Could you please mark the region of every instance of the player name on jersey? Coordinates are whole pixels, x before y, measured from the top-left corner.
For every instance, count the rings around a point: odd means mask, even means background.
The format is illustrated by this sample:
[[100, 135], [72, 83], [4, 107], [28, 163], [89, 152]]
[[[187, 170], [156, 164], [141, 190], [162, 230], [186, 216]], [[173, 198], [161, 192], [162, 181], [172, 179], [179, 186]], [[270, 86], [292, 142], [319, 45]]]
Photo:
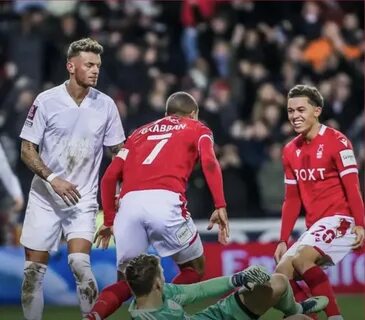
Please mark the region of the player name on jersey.
[[181, 130], [185, 129], [186, 125], [185, 123], [181, 123], [183, 124], [170, 125], [160, 124], [156, 124], [152, 126], [145, 127], [140, 130], [141, 135], [142, 134], [158, 132], [167, 132], [172, 131]]

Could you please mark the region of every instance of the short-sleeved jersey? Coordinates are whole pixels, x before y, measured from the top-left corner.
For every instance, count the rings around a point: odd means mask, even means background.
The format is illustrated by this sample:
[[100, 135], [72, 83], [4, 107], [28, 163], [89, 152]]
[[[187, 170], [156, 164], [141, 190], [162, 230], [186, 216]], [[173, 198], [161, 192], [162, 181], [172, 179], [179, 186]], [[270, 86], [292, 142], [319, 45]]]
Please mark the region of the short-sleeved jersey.
[[336, 130], [322, 125], [319, 132], [315, 138], [308, 143], [300, 135], [295, 138], [286, 145], [283, 150], [283, 164], [285, 172], [285, 184], [298, 184], [301, 201], [306, 212], [306, 223], [308, 227], [320, 219], [327, 216], [332, 216], [338, 214], [352, 216], [341, 179], [345, 175], [358, 172], [357, 165], [351, 143], [343, 134]]
[[199, 142], [203, 139], [207, 138], [213, 140], [212, 131], [199, 121], [184, 117], [172, 116], [167, 116], [135, 130], [128, 138], [124, 148], [120, 151], [119, 155], [125, 160], [123, 172], [123, 183], [121, 196], [131, 191], [141, 190], [160, 189], [168, 190], [184, 195], [188, 179], [195, 165], [199, 158]]
[[[101, 162], [103, 151], [103, 145], [108, 146], [116, 145], [124, 141], [125, 137], [119, 114], [116, 105], [110, 97], [93, 88], [90, 89], [88, 94], [79, 106], [75, 102], [69, 94], [64, 83], [38, 95], [29, 111], [27, 118], [21, 132], [20, 137], [33, 143], [39, 145], [39, 153], [43, 163], [57, 175], [77, 185], [82, 199], [95, 199], [97, 192], [99, 167]], [[40, 186], [45, 183], [40, 177], [35, 176], [32, 183], [31, 192], [37, 196], [42, 196], [43, 199], [49, 197], [52, 190]]]

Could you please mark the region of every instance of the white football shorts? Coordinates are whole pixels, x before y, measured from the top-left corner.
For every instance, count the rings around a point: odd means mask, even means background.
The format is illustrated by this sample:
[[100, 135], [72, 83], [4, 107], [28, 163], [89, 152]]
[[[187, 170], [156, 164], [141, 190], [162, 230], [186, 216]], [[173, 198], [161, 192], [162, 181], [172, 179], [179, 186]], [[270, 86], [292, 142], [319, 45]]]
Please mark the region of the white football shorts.
[[29, 195], [28, 205], [27, 206], [20, 241], [23, 246], [35, 250], [41, 251], [56, 252], [59, 246], [62, 234], [63, 234], [67, 241], [76, 238], [81, 238], [92, 242], [96, 227], [96, 214], [98, 210], [98, 205], [96, 200], [80, 200], [76, 206], [68, 207], [59, 207], [56, 205], [52, 205], [47, 201], [35, 196], [31, 191]]
[[181, 264], [199, 257], [203, 254], [203, 247], [195, 225], [192, 219], [186, 209], [186, 202], [177, 193], [166, 190], [141, 190], [127, 193], [119, 202], [119, 209], [114, 222], [114, 232], [117, 256], [117, 266], [119, 267], [124, 263], [147, 251], [149, 244], [153, 246], [161, 257], [173, 256], [176, 262]]
[[355, 226], [353, 217], [338, 215], [329, 217], [325, 217], [321, 219], [314, 224], [305, 232], [299, 238], [288, 250], [283, 256], [283, 258], [295, 255], [300, 247], [305, 245], [314, 247], [324, 257], [330, 258], [331, 263], [326, 265], [334, 265], [341, 261], [346, 255], [352, 251], [351, 247], [355, 240], [356, 236], [355, 234], [351, 233], [352, 229]]

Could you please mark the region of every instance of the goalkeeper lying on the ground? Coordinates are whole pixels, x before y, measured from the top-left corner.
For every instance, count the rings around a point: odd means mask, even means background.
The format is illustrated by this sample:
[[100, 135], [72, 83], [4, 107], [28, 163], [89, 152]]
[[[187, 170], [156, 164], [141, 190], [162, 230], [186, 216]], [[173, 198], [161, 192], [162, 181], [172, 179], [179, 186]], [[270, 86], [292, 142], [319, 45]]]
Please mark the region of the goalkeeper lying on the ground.
[[[126, 268], [125, 277], [134, 294], [135, 298], [129, 307], [129, 311], [133, 319], [145, 320], [164, 319], [168, 320], [179, 319], [189, 319], [196, 320], [203, 319], [242, 320], [257, 319], [272, 307], [283, 312], [287, 319], [311, 319], [303, 315], [320, 311], [326, 307], [329, 300], [325, 297], [312, 297], [300, 303], [295, 302], [291, 288], [286, 277], [280, 274], [269, 275], [261, 266], [252, 266], [231, 276], [221, 277], [190, 285], [183, 285], [165, 284], [163, 273], [159, 258], [155, 256], [143, 254], [129, 262]], [[182, 306], [210, 297], [218, 297], [231, 291], [235, 288], [239, 288], [235, 293], [194, 315], [190, 316], [185, 313]]]

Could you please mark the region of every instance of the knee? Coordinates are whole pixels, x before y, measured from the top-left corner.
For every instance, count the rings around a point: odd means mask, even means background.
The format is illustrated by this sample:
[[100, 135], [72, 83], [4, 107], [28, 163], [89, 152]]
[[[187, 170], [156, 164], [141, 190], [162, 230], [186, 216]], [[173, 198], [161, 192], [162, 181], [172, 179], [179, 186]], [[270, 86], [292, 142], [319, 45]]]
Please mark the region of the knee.
[[28, 299], [24, 297], [26, 297], [30, 298], [35, 291], [42, 287], [43, 279], [46, 272], [47, 266], [47, 265], [42, 264], [35, 262], [26, 261], [25, 263], [24, 270], [24, 278], [22, 286], [22, 291], [23, 299], [27, 300]]
[[68, 255], [68, 263], [77, 281], [81, 282], [83, 279], [86, 273], [88, 273], [91, 269], [90, 261], [90, 257], [88, 254], [82, 253], [72, 253]]
[[300, 254], [298, 254], [294, 256], [292, 261], [293, 267], [297, 273], [298, 272], [301, 276], [312, 264], [311, 261], [309, 261], [304, 257]]
[[289, 285], [289, 283], [288, 279], [285, 275], [277, 273], [273, 273], [275, 274], [272, 274], [270, 282], [273, 290], [274, 295], [280, 296], [284, 294], [286, 291]]
[[294, 278], [294, 269], [292, 263], [292, 261], [284, 261], [286, 262], [279, 263], [276, 267], [274, 271], [277, 274], [281, 274], [286, 276], [287, 278], [292, 279]]

